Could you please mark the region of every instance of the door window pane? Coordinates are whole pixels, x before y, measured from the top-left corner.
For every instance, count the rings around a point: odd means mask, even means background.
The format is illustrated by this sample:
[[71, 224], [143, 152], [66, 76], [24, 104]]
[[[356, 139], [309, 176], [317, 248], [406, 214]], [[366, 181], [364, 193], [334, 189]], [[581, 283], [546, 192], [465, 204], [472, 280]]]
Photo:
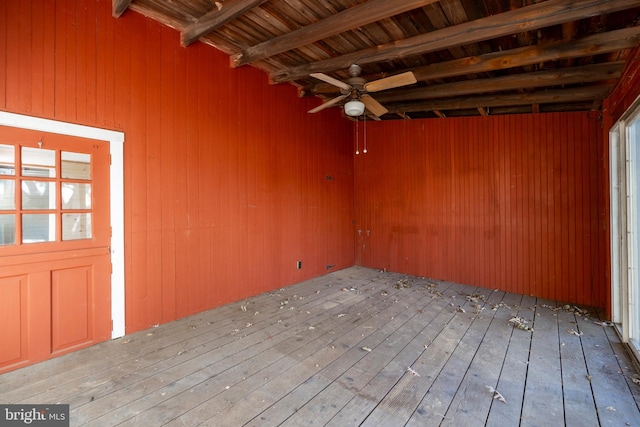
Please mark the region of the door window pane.
[[10, 245], [15, 244], [15, 215], [11, 214], [0, 214], [0, 245]]
[[64, 182], [61, 189], [62, 195], [62, 209], [91, 209], [91, 184], [79, 183], [72, 183]]
[[0, 210], [15, 210], [15, 180], [0, 179]]
[[74, 213], [72, 214], [62, 214], [62, 240], [91, 239], [91, 213]]
[[61, 156], [61, 178], [74, 179], [91, 180], [91, 154], [68, 152], [62, 151]]
[[17, 245], [44, 242], [57, 242], [92, 238], [92, 154], [52, 149], [46, 149], [3, 143], [0, 147], [0, 245]]
[[50, 177], [51, 178], [56, 176], [55, 165], [56, 167], [56, 162], [55, 151], [28, 147], [22, 147], [22, 175], [25, 176]]
[[22, 209], [29, 210], [46, 210], [55, 209], [56, 205], [55, 190], [55, 182], [37, 181], [26, 181], [22, 181]]
[[15, 175], [15, 152], [14, 146], [8, 145], [0, 144], [0, 175]]
[[55, 241], [56, 237], [55, 232], [55, 214], [24, 214], [22, 217], [22, 235], [23, 233], [22, 243], [27, 243], [50, 242]]

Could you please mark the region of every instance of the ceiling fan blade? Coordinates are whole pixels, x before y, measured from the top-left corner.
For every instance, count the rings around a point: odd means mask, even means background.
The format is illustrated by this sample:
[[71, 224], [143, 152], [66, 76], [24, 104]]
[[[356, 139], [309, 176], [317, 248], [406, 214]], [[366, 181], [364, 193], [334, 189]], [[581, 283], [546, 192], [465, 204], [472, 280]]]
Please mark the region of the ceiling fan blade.
[[375, 92], [388, 89], [399, 87], [416, 83], [417, 81], [413, 72], [409, 71], [407, 72], [392, 76], [369, 82], [364, 85], [364, 89], [368, 92]]
[[310, 113], [315, 113], [327, 108], [336, 104], [348, 96], [346, 95], [341, 95], [339, 96], [334, 98], [312, 109], [307, 112]]
[[323, 81], [327, 83], [331, 84], [341, 89], [347, 90], [348, 91], [352, 89], [352, 86], [342, 81], [322, 73], [311, 73], [310, 76]]
[[369, 95], [364, 94], [359, 98], [365, 105], [368, 110], [376, 116], [381, 116], [387, 113], [388, 111], [387, 109], [372, 97]]

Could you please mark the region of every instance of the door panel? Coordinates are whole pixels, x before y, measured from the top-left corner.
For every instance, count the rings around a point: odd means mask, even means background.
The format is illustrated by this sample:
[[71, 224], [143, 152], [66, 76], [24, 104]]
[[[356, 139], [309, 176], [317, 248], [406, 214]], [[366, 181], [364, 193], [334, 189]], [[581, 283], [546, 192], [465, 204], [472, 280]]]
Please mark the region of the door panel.
[[92, 336], [91, 321], [93, 315], [91, 307], [92, 295], [92, 266], [80, 266], [69, 269], [52, 271], [52, 327], [52, 352], [56, 352], [89, 342]]
[[109, 202], [109, 146], [107, 142], [10, 128], [0, 126], [0, 238], [0, 345], [0, 373], [55, 356], [108, 339], [111, 332], [111, 281]]
[[0, 336], [0, 359], [6, 363], [15, 363], [22, 359], [26, 352], [27, 342], [27, 335], [26, 320], [27, 309], [26, 276], [19, 276], [0, 279], [0, 322], [3, 332]]

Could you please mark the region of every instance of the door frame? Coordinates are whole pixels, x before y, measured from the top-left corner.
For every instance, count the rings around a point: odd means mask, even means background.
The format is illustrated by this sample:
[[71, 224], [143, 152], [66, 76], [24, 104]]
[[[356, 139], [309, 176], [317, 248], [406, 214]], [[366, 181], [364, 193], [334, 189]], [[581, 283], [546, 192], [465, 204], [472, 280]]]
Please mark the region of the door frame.
[[125, 332], [125, 285], [124, 262], [124, 204], [123, 155], [124, 133], [116, 131], [52, 120], [19, 114], [0, 111], [0, 125], [4, 126], [78, 137], [104, 141], [108, 142], [111, 160], [110, 169], [110, 220], [112, 233], [111, 238], [110, 251], [112, 268], [111, 279], [111, 299], [112, 339], [124, 336]]
[[[609, 131], [610, 155], [610, 220], [611, 242], [611, 307], [612, 319], [618, 328], [622, 340], [628, 347], [637, 360], [640, 361], [640, 324], [637, 313], [638, 309], [640, 282], [640, 254], [636, 253], [638, 248], [640, 213], [635, 207], [633, 202], [640, 199], [640, 184], [630, 176], [640, 168], [638, 160], [640, 156], [637, 152], [640, 148], [637, 141], [631, 139], [629, 133], [630, 126], [640, 119], [640, 95]], [[629, 197], [635, 198], [629, 203]], [[631, 149], [636, 150], [634, 154]]]

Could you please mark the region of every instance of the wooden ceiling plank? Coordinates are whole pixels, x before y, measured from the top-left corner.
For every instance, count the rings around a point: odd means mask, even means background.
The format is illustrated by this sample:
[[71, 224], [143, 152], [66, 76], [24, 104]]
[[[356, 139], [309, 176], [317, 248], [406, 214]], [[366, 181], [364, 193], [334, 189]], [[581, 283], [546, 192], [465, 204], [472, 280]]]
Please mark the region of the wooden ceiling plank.
[[520, 32], [524, 29], [528, 31], [604, 13], [609, 13], [634, 7], [640, 6], [640, 0], [549, 0], [540, 3], [424, 34], [328, 59], [278, 71], [271, 74], [271, 82], [282, 82], [294, 80], [305, 76], [312, 72], [326, 72], [349, 67], [352, 63], [365, 64], [402, 58], [473, 43]]
[[113, 17], [118, 18], [126, 11], [130, 4], [132, 0], [113, 0], [112, 3], [112, 13]]
[[[477, 73], [501, 70], [543, 62], [560, 60], [604, 53], [617, 52], [635, 47], [640, 41], [640, 27], [632, 27], [593, 35], [569, 41], [550, 42], [536, 46], [529, 46], [503, 51], [438, 63], [412, 69], [417, 81], [427, 81], [464, 75], [470, 73]], [[303, 95], [331, 94], [335, 92], [325, 85], [316, 85], [303, 91]]]
[[359, 5], [346, 9], [323, 20], [314, 23], [251, 47], [230, 57], [231, 66], [236, 67], [250, 63], [290, 50], [360, 27], [437, 1], [438, 0], [407, 0], [399, 1], [377, 0], [370, 0]]
[[557, 103], [584, 102], [593, 102], [604, 99], [611, 90], [612, 85], [600, 85], [576, 88], [541, 91], [536, 92], [489, 96], [463, 97], [448, 99], [440, 99], [418, 102], [412, 102], [389, 105], [387, 107], [389, 113], [404, 113], [443, 110], [476, 109], [480, 107], [486, 108], [491, 107], [501, 107], [523, 105]]
[[625, 63], [621, 61], [611, 63], [595, 64], [584, 66], [542, 71], [489, 78], [464, 81], [436, 85], [420, 88], [414, 88], [383, 92], [377, 95], [378, 100], [383, 103], [413, 100], [430, 99], [487, 93], [511, 90], [516, 90], [522, 88], [534, 88], [589, 83], [619, 78]]
[[195, 23], [184, 29], [181, 34], [181, 42], [182, 46], [187, 46], [196, 41], [200, 38], [242, 15], [246, 12], [266, 2], [268, 0], [235, 0], [226, 2], [219, 8], [215, 8], [203, 16]]

